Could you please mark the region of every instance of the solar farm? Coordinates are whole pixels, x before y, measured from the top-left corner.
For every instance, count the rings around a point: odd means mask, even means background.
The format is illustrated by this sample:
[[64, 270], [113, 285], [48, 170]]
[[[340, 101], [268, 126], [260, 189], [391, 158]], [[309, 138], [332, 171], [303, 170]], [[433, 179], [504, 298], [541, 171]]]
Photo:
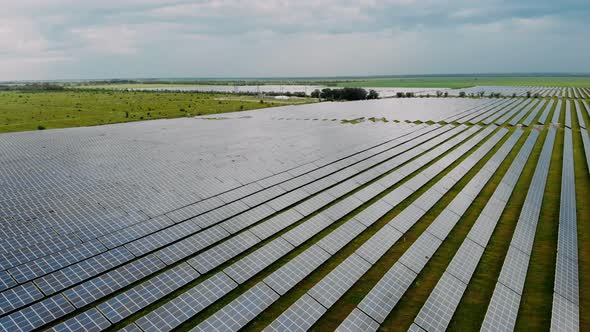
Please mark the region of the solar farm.
[[[391, 98], [353, 102], [324, 102], [214, 115], [0, 135], [0, 330], [5, 331], [299, 331], [437, 331], [590, 330], [590, 161], [590, 88], [483, 87], [486, 95], [497, 91], [508, 98]], [[476, 94], [482, 87], [457, 90]]]

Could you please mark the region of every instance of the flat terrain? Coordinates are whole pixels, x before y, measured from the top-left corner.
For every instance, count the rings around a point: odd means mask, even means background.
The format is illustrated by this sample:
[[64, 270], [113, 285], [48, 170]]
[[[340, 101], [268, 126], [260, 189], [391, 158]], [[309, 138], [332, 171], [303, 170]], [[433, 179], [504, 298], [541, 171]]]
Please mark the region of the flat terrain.
[[354, 87], [358, 86], [373, 87], [414, 87], [437, 88], [464, 88], [474, 86], [488, 85], [503, 86], [544, 86], [567, 87], [590, 87], [590, 76], [578, 77], [569, 77], [549, 76], [535, 77], [525, 76], [521, 77], [517, 76], [436, 76], [429, 77], [425, 75], [420, 77], [409, 77], [379, 78], [355, 81], [353, 82], [339, 83], [338, 86], [349, 86]]
[[[452, 98], [402, 98], [344, 103], [324, 103], [270, 108], [218, 115], [209, 114], [90, 127], [1, 134], [0, 144], [0, 331], [46, 330], [205, 331], [269, 330], [416, 331], [493, 331], [499, 326], [521, 331], [590, 329], [590, 214], [584, 200], [590, 192], [590, 109], [585, 92], [568, 97]], [[197, 98], [200, 94], [162, 93], [166, 96]], [[120, 92], [111, 95], [126, 99], [137, 94]], [[143, 98], [156, 98], [153, 93], [137, 93]], [[171, 111], [185, 104], [176, 103]]]
[[530, 76], [488, 75], [451, 75], [449, 76], [407, 76], [356, 78], [340, 78], [278, 79], [268, 80], [264, 79], [237, 81], [231, 79], [214, 81], [200, 80], [173, 80], [161, 81], [155, 80], [149, 83], [125, 83], [82, 85], [77, 87], [86, 88], [90, 87], [103, 88], [162, 88], [181, 87], [189, 85], [208, 85], [212, 84], [225, 85], [287, 85], [291, 84], [302, 85], [318, 85], [335, 87], [377, 87], [386, 88], [390, 87], [409, 88], [463, 88], [486, 85], [497, 86], [541, 86], [564, 87], [590, 87], [590, 75], [553, 76], [549, 75]]
[[244, 96], [236, 100], [235, 96], [223, 94], [154, 93], [148, 92], [98, 91], [21, 92], [17, 91], [0, 91], [0, 133], [33, 130], [40, 128], [48, 129], [87, 126], [145, 120], [167, 118], [190, 117], [200, 115], [241, 111], [263, 108], [293, 103], [302, 103], [316, 101], [312, 99], [282, 100], [278, 101], [268, 100], [261, 104], [258, 98]]

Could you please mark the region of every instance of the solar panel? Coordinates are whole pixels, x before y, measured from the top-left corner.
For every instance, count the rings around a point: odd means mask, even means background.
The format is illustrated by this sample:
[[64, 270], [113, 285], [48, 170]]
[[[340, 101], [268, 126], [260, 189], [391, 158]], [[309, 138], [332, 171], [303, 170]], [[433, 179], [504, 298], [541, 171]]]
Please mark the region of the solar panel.
[[579, 330], [579, 295], [577, 229], [575, 179], [574, 175], [573, 146], [571, 129], [566, 128], [564, 132], [564, 140], [561, 187], [558, 238], [558, 244], [554, 286], [552, 321], [552, 328], [559, 330]]
[[354, 216], [354, 218], [365, 226], [368, 227], [378, 220], [391, 210], [393, 207], [382, 199], [380, 199], [369, 206]]
[[567, 100], [566, 102], [565, 115], [565, 126], [571, 129], [572, 128], [572, 124], [571, 105], [571, 101]]
[[338, 220], [342, 218], [355, 209], [361, 206], [364, 203], [359, 200], [353, 196], [349, 196], [324, 210], [323, 214], [327, 216], [334, 221]]
[[73, 247], [82, 243], [78, 237], [74, 235], [69, 235], [65, 236], [60, 236], [47, 239], [43, 241], [32, 244], [27, 247], [13, 250], [6, 252], [0, 254], [0, 267], [3, 269], [8, 269], [34, 260], [44, 256], [52, 254], [65, 249]]
[[501, 283], [497, 283], [491, 300], [486, 313], [481, 329], [483, 331], [513, 331], [515, 326], [520, 299], [520, 295], [511, 290]]
[[55, 326], [47, 331], [59, 332], [63, 332], [86, 331], [90, 332], [95, 331], [101, 331], [105, 329], [111, 325], [107, 319], [97, 310], [93, 308], [78, 315], [62, 323]]
[[92, 279], [72, 288], [68, 289], [63, 293], [70, 302], [78, 308], [80, 308], [92, 302], [110, 294], [132, 283], [157, 271], [165, 266], [162, 262], [153, 255], [149, 255], [120, 267], [96, 278]]
[[388, 223], [388, 224], [396, 229], [402, 233], [404, 233], [412, 227], [426, 212], [418, 207], [413, 203], [407, 207]]
[[236, 331], [245, 325], [257, 315], [279, 298], [279, 295], [276, 293], [264, 283], [261, 282], [238, 297], [230, 303], [202, 322], [190, 331], [206, 331], [215, 330]]
[[577, 261], [567, 257], [563, 257], [560, 253], [558, 257], [556, 264], [554, 286], [554, 291], [562, 297], [575, 304], [575, 305], [579, 305], [579, 290], [578, 267]]
[[277, 211], [281, 210], [287, 207], [296, 203], [301, 200], [305, 199], [311, 195], [304, 190], [305, 189], [300, 188], [289, 192], [272, 200], [267, 203], [270, 207]]
[[63, 296], [58, 294], [52, 297], [47, 298], [30, 306], [26, 307], [7, 316], [0, 318], [0, 326], [7, 331], [30, 331], [40, 327], [56, 319], [62, 317], [75, 309]]
[[321, 213], [315, 215], [311, 218], [298, 225], [281, 236], [292, 244], [292, 245], [297, 246], [303, 243], [311, 238], [321, 231], [325, 228], [332, 224], [334, 221]]
[[441, 242], [438, 238], [427, 232], [423, 232], [404, 254], [400, 257], [399, 261], [414, 272], [419, 273], [425, 265], [435, 253], [436, 249], [440, 246]]
[[264, 331], [307, 331], [313, 324], [318, 319], [326, 312], [326, 309], [319, 303], [307, 294], [304, 295], [272, 322], [269, 326], [264, 329]]
[[228, 232], [224, 230], [221, 226], [217, 225], [190, 236], [182, 240], [157, 251], [155, 254], [160, 259], [166, 264], [169, 265], [173, 264], [190, 255], [199, 251], [216, 242], [229, 236]]
[[108, 248], [111, 249], [124, 244], [140, 238], [147, 235], [158, 231], [173, 224], [172, 220], [166, 216], [160, 216], [139, 223], [98, 238], [98, 240]]
[[295, 223], [304, 217], [296, 211], [291, 209], [284, 212], [280, 214], [276, 215], [265, 221], [251, 228], [250, 231], [254, 234], [261, 239], [265, 239], [269, 237], [283, 229]]
[[412, 283], [416, 276], [414, 272], [397, 261], [385, 274], [379, 281], [363, 299], [357, 307], [376, 321], [382, 323], [405, 292]]
[[320, 303], [326, 308], [330, 308], [363, 274], [367, 272], [371, 265], [359, 256], [354, 253], [345, 260], [333, 270], [324, 278], [308, 291], [308, 294]]
[[147, 281], [140, 284], [96, 306], [111, 322], [116, 323], [145, 307], [182, 286], [197, 278], [200, 274], [184, 262], [183, 263], [152, 278]]
[[379, 327], [379, 324], [369, 316], [360, 310], [355, 308], [351, 313], [338, 327], [335, 331], [342, 332], [369, 331], [377, 331]]
[[552, 312], [551, 321], [551, 331], [575, 331], [579, 330], [579, 307], [556, 293], [553, 298]]
[[23, 284], [0, 293], [0, 313], [5, 314], [9, 312], [22, 307], [37, 300], [42, 298], [43, 294], [39, 290], [33, 283], [29, 282], [30, 283]]
[[220, 272], [178, 296], [137, 320], [136, 323], [144, 332], [161, 331], [169, 331], [181, 324], [238, 286], [228, 276]]
[[263, 204], [251, 209], [246, 211], [227, 220], [221, 223], [222, 227], [230, 233], [234, 234], [253, 224], [258, 222], [271, 215], [276, 212], [271, 208], [265, 204]]
[[401, 238], [403, 234], [392, 227], [385, 225], [360, 247], [356, 251], [357, 254], [372, 264], [375, 264], [384, 253], [395, 243]]
[[427, 331], [445, 331], [466, 288], [466, 284], [448, 273], [444, 273], [434, 290], [429, 295], [428, 299], [418, 315], [415, 319], [415, 324]]
[[265, 189], [252, 194], [241, 199], [241, 201], [248, 205], [249, 207], [253, 207], [263, 203], [287, 192], [279, 186], [273, 186]]
[[224, 272], [230, 276], [234, 280], [239, 283], [242, 283], [274, 262], [294, 248], [292, 245], [280, 237], [279, 237], [241, 259], [225, 269]]
[[47, 295], [50, 295], [89, 278], [116, 266], [120, 265], [133, 259], [134, 257], [131, 253], [124, 248], [119, 247], [78, 263], [57, 271], [35, 280], [35, 284]]
[[538, 123], [543, 124], [545, 123], [552, 108], [554, 104], [554, 100], [552, 99], [551, 99], [548, 104], [545, 108], [543, 112], [539, 118]]
[[319, 194], [312, 197], [307, 200], [296, 205], [294, 209], [302, 215], [307, 216], [311, 214], [325, 206], [329, 204], [336, 199], [334, 196], [327, 192], [323, 192]]
[[248, 231], [245, 231], [217, 245], [189, 260], [188, 263], [201, 273], [205, 273], [252, 247], [260, 241], [254, 234]]
[[119, 332], [144, 332], [134, 323], [132, 323], [119, 330]]
[[511, 246], [510, 247], [504, 261], [498, 281], [518, 294], [522, 294], [530, 256]]
[[317, 245], [332, 255], [336, 254], [336, 253], [358, 235], [363, 232], [367, 228], [365, 226], [354, 219], [350, 219], [333, 231], [317, 242]]
[[310, 273], [318, 267], [325, 261], [330, 258], [330, 255], [322, 249], [316, 245], [313, 245], [281, 267], [263, 280], [268, 285], [274, 290], [281, 295], [285, 294], [290, 289], [293, 287]]
[[5, 290], [6, 289], [16, 286], [16, 282], [12, 277], [12, 276], [5, 271], [1, 271], [3, 272], [0, 272], [0, 292]]
[[13, 268], [9, 269], [10, 274], [16, 279], [18, 283], [22, 283], [50, 273], [64, 267], [106, 251], [106, 249], [100, 242], [95, 240], [95, 241], [86, 242], [79, 245], [38, 259]]
[[[0, 293], [10, 305], [3, 307], [3, 324], [11, 329], [97, 330], [127, 324], [126, 319], [143, 316], [124, 330], [161, 331], [190, 326], [194, 316], [258, 274], [265, 278], [256, 294], [244, 296], [253, 289], [240, 289], [242, 304], [235, 301], [207, 319], [210, 328], [241, 329], [258, 312], [324, 265], [329, 271], [284, 313], [281, 324], [308, 330], [331, 307], [417, 222], [431, 222], [421, 218], [500, 142], [508, 130], [497, 126], [413, 124], [402, 120], [475, 122], [498, 121], [504, 116], [510, 123], [532, 122], [542, 110], [539, 122], [554, 104], [522, 99], [430, 99], [379, 101], [385, 103], [423, 103], [422, 107], [404, 107], [405, 113], [393, 107], [383, 114], [403, 122], [367, 122], [352, 126], [333, 121], [312, 121], [317, 115], [288, 108], [279, 116], [270, 108], [250, 119], [258, 124], [211, 140], [211, 132], [223, 132], [229, 121], [243, 121], [229, 113], [227, 121], [175, 120], [102, 127], [32, 133], [0, 135], [2, 162], [0, 178], [0, 221], [5, 226], [0, 233]], [[528, 156], [520, 152], [483, 210], [433, 293], [442, 294], [437, 323], [450, 319], [464, 289], [460, 285], [468, 282], [521, 173]], [[505, 159], [496, 153], [455, 198], [456, 202], [442, 212], [397, 263], [396, 268], [416, 276]], [[554, 290], [556, 298], [575, 305], [579, 288], [577, 272], [577, 237], [573, 174], [564, 171], [563, 211], [561, 216]], [[402, 282], [378, 283], [382, 297], [370, 295], [376, 307], [356, 308], [339, 329], [373, 330], [386, 315], [414, 278], [394, 275], [388, 278]], [[536, 226], [545, 183], [534, 174], [513, 238], [513, 250], [530, 251]], [[346, 105], [317, 104], [328, 109], [321, 117], [326, 119], [373, 114], [373, 108], [361, 112]], [[505, 143], [531, 150], [541, 129], [533, 129], [524, 145], [516, 145], [524, 131], [516, 128]], [[465, 159], [412, 203], [407, 199], [464, 155]], [[328, 259], [356, 240], [361, 247], [334, 268]], [[503, 90], [522, 94], [530, 91], [548, 96], [562, 89], [521, 87]], [[408, 207], [385, 225], [375, 223], [401, 203]], [[562, 304], [554, 304], [555, 326], [563, 325], [562, 312], [575, 312]], [[317, 257], [305, 252], [281, 260], [298, 245], [311, 245]], [[546, 142], [538, 163], [539, 172], [548, 170], [552, 154], [545, 151]], [[508, 262], [502, 277], [508, 284], [519, 278]], [[369, 227], [376, 233], [366, 241], [358, 236]], [[429, 330], [424, 323], [418, 323], [418, 316], [410, 330]], [[564, 158], [564, 168], [573, 169], [573, 158]], [[208, 273], [217, 268], [224, 269], [207, 280]], [[550, 126], [548, 140], [554, 139], [556, 129]], [[232, 307], [248, 316], [244, 318], [230, 311]], [[577, 119], [583, 107], [575, 101]], [[263, 294], [271, 295], [272, 301], [261, 300]], [[17, 293], [28, 286], [32, 293]], [[580, 98], [582, 90], [569, 91]], [[574, 149], [566, 139], [565, 150]], [[459, 283], [451, 287], [445, 279]]]
[[557, 102], [556, 108], [555, 108], [551, 122], [554, 123], [559, 123], [559, 119], [561, 114], [562, 105], [562, 101], [560, 98]]

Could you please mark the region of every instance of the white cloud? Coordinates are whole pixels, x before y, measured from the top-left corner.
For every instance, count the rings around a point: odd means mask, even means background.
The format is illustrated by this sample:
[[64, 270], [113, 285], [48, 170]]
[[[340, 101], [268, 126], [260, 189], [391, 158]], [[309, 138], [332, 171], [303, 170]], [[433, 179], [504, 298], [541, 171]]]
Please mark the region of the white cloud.
[[136, 46], [138, 34], [133, 28], [125, 25], [119, 25], [115, 26], [92, 27], [84, 28], [79, 28], [71, 30], [72, 34], [80, 39], [87, 51], [95, 52], [100, 54], [115, 55], [128, 55], [136, 53], [138, 50]]
[[590, 47], [586, 41], [590, 28], [585, 21], [585, 13], [590, 15], [590, 7], [577, 0], [567, 0], [557, 3], [547, 0], [523, 0], [516, 3], [504, 0], [454, 0], [442, 2], [437, 0], [200, 0], [112, 0], [94, 1], [62, 0], [0, 0], [0, 79], [27, 78], [166, 76], [305, 76], [371, 74], [386, 74], [513, 71], [590, 71], [590, 67], [584, 56]]

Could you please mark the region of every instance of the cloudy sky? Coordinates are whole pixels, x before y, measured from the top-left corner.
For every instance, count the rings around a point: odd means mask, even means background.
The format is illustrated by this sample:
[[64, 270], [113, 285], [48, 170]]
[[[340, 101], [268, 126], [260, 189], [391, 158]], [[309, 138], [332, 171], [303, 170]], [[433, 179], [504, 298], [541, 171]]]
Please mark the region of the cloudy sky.
[[214, 0], [210, 1], [156, 0], [0, 0], [0, 80], [150, 77], [230, 77], [319, 76], [454, 73], [535, 72], [590, 72], [590, 26], [587, 22], [590, 12], [590, 2], [586, 0], [445, 0]]

